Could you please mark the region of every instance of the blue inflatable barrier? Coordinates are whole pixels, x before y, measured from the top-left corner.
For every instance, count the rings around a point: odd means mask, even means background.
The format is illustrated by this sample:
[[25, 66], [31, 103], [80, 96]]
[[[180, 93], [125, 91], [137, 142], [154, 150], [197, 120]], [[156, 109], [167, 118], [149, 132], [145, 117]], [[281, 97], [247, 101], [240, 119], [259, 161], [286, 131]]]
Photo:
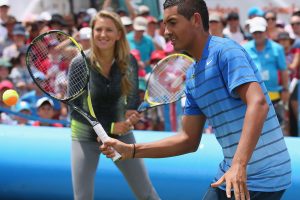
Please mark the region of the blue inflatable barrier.
[[[18, 126], [10, 126], [0, 125], [0, 199], [10, 200], [11, 199], [22, 199], [64, 200], [73, 199], [72, 193], [70, 159], [71, 137], [69, 128], [61, 128]], [[222, 158], [221, 154], [221, 150], [214, 136], [215, 135], [203, 135], [201, 144], [197, 152], [176, 157], [160, 159], [144, 159], [152, 181], [157, 191], [163, 200], [180, 200], [184, 199], [191, 200], [201, 199], [214, 176], [217, 170], [218, 165]], [[99, 168], [96, 175], [95, 186], [95, 199], [114, 200], [132, 200], [134, 197], [124, 178], [114, 165], [112, 161], [102, 155]], [[292, 177], [293, 185], [286, 192], [283, 199], [288, 200], [298, 199], [300, 184], [300, 153], [299, 149], [300, 143], [300, 138], [286, 138], [287, 145], [292, 159], [292, 167], [293, 173]], [[138, 142], [145, 142], [158, 140], [174, 134], [169, 132], [136, 131], [135, 135]]]

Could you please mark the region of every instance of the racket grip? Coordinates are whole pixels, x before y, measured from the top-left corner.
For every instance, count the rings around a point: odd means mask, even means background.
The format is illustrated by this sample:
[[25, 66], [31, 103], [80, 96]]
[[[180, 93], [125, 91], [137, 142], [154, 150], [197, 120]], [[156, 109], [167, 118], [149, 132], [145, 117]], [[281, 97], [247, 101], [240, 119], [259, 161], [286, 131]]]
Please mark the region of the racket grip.
[[[98, 123], [94, 126], [93, 127], [93, 128], [96, 133], [99, 137], [102, 142], [104, 142], [108, 140], [110, 138], [105, 131], [100, 123]], [[114, 162], [120, 160], [122, 156], [114, 149], [113, 149], [115, 153], [115, 155], [112, 159]]]

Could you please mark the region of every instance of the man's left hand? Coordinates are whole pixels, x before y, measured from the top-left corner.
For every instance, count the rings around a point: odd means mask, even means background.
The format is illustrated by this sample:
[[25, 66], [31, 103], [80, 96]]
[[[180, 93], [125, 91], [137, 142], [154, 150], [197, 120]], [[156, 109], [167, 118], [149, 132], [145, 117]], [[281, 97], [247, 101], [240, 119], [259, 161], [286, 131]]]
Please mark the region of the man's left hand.
[[246, 167], [244, 167], [239, 164], [236, 164], [229, 168], [229, 170], [216, 182], [211, 184], [212, 187], [217, 187], [223, 184], [224, 183], [226, 183], [226, 194], [228, 198], [231, 198], [231, 191], [233, 188], [235, 199], [238, 200], [250, 200], [250, 196], [246, 183], [247, 180]]

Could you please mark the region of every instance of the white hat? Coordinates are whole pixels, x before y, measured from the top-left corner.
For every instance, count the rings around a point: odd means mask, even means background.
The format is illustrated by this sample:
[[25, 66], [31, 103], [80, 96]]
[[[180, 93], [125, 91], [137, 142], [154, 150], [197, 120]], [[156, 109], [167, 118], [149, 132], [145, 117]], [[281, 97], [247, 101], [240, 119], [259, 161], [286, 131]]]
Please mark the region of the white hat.
[[133, 26], [134, 30], [139, 31], [144, 31], [148, 28], [147, 27], [148, 22], [146, 18], [139, 16], [135, 18], [133, 22]]
[[132, 21], [130, 17], [126, 16], [122, 16], [121, 19], [122, 23], [124, 26], [131, 25], [132, 25]]
[[216, 13], [211, 13], [209, 16], [209, 21], [212, 22], [212, 21], [221, 22], [222, 20], [220, 14]]
[[80, 40], [89, 40], [91, 38], [92, 30], [90, 27], [84, 27], [82, 28], [81, 28], [79, 32], [79, 36]]
[[9, 6], [9, 1], [7, 0], [0, 0], [0, 7], [4, 6], [8, 6], [9, 8], [10, 4]]
[[37, 18], [38, 21], [50, 21], [52, 17], [51, 16], [50, 12], [46, 11], [43, 11]]
[[266, 20], [262, 17], [255, 17], [251, 19], [249, 23], [250, 27], [249, 31], [251, 32], [249, 33], [260, 32], [265, 32], [266, 30], [267, 24]]
[[143, 14], [151, 12], [150, 11], [149, 7], [145, 5], [140, 5], [138, 8], [138, 14], [142, 15]]
[[86, 11], [88, 15], [92, 18], [97, 14], [97, 10], [94, 8], [88, 8]]
[[47, 102], [52, 106], [54, 106], [53, 100], [48, 97], [43, 97], [39, 99], [38, 100], [36, 103], [36, 108], [39, 108], [43, 103]]

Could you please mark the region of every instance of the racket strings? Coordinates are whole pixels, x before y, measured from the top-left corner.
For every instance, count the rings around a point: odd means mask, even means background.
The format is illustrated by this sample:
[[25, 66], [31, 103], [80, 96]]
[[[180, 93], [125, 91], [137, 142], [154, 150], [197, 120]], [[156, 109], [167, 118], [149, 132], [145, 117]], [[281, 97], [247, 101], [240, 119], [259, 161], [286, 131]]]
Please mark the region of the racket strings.
[[80, 93], [86, 85], [88, 80], [88, 70], [83, 59], [82, 60], [81, 51], [71, 39], [66, 35], [56, 32], [50, 32], [44, 35], [33, 42], [27, 53], [27, 58], [26, 60], [28, 67], [36, 82], [41, 88], [51, 96], [58, 99], [65, 100]]
[[147, 87], [148, 92], [147, 101], [157, 104], [164, 104], [176, 101], [181, 98], [184, 94], [184, 90], [185, 74], [188, 68], [193, 62], [191, 59], [180, 56], [172, 56], [158, 63], [153, 70], [148, 82], [148, 89]]

